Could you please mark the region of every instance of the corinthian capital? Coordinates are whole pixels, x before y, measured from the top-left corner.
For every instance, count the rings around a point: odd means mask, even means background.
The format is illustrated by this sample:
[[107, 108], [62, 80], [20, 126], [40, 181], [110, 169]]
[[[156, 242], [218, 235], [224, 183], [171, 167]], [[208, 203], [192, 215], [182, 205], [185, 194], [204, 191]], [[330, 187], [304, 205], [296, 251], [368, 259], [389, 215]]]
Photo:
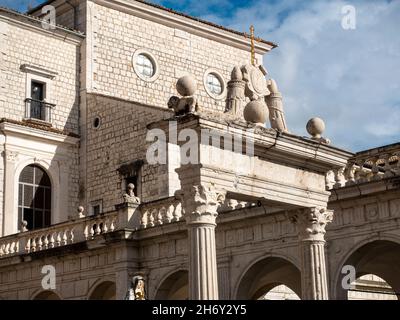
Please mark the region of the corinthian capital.
[[187, 223], [210, 223], [215, 224], [215, 219], [217, 216], [217, 210], [221, 204], [225, 201], [226, 192], [221, 190], [217, 190], [212, 186], [194, 185], [187, 189], [179, 190], [174, 195], [182, 201], [182, 207]]
[[290, 220], [297, 225], [300, 240], [305, 241], [324, 241], [324, 236], [326, 232], [325, 228], [327, 224], [333, 220], [333, 211], [325, 208], [317, 207], [313, 208], [310, 208], [299, 210], [290, 216]]

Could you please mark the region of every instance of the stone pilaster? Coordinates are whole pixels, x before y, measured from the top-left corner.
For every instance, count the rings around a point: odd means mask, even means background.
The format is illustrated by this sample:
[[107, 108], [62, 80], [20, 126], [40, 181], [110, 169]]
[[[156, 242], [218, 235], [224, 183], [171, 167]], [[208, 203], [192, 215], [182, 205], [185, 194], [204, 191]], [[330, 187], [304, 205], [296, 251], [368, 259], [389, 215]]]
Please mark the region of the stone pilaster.
[[307, 300], [328, 300], [327, 270], [325, 259], [325, 242], [324, 238], [326, 225], [332, 221], [334, 211], [330, 211], [325, 208], [309, 208], [301, 210], [290, 217], [292, 222], [296, 223], [298, 229], [301, 264], [301, 277], [302, 299]]
[[176, 193], [182, 199], [184, 215], [188, 227], [189, 249], [189, 299], [194, 300], [218, 300], [218, 289], [217, 268], [216, 253], [215, 232], [217, 212], [218, 207], [224, 202], [225, 197], [225, 193], [216, 191], [214, 188], [200, 185], [189, 187], [189, 190], [182, 190]]
[[231, 299], [230, 294], [231, 277], [230, 270], [231, 258], [230, 256], [226, 256], [219, 259], [218, 260], [218, 270], [219, 292], [219, 298], [222, 300], [227, 300]]

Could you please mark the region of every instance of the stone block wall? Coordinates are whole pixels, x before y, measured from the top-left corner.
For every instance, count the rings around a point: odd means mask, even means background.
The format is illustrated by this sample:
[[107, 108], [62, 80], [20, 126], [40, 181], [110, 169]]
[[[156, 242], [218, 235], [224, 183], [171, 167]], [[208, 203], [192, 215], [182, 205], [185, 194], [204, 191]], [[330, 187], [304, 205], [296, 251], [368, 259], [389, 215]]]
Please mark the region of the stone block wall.
[[[91, 15], [91, 35], [92, 47], [87, 50], [92, 50], [93, 64], [92, 68], [93, 76], [93, 92], [105, 94], [142, 103], [166, 108], [168, 100], [172, 95], [177, 95], [175, 85], [178, 78], [187, 73], [192, 74], [197, 80], [199, 104], [201, 108], [224, 111], [225, 107], [225, 100], [216, 100], [208, 95], [204, 87], [203, 80], [206, 71], [212, 68], [219, 72], [223, 77], [225, 82], [229, 81], [231, 72], [235, 65], [249, 63], [250, 59], [250, 53], [222, 43], [202, 37], [158, 23], [143, 19], [134, 15], [95, 4], [89, 3], [88, 15]], [[159, 77], [154, 82], [147, 82], [139, 78], [135, 72], [133, 66], [132, 55], [139, 49], [144, 49], [152, 53], [158, 63], [159, 69]]]
[[27, 75], [20, 67], [25, 64], [45, 69], [58, 74], [51, 81], [51, 95], [47, 95], [47, 102], [57, 104], [52, 113], [52, 126], [58, 129], [79, 134], [79, 41], [72, 42], [62, 38], [52, 36], [50, 32], [44, 32], [39, 23], [35, 26], [26, 26], [3, 20], [0, 14], [1, 52], [1, 69], [2, 73], [0, 99], [0, 117], [21, 121], [25, 116], [26, 80]]
[[[131, 102], [100, 95], [88, 94], [87, 99], [87, 149], [86, 154], [88, 163], [86, 175], [87, 195], [88, 203], [102, 199], [103, 211], [113, 210], [114, 205], [121, 202], [124, 189], [123, 178], [117, 170], [122, 165], [137, 160], [146, 160], [147, 147], [152, 143], [146, 142], [147, 124], [152, 122], [171, 117], [171, 111], [141, 105]], [[140, 172], [141, 179], [140, 184], [141, 191], [139, 195], [144, 202], [168, 196], [168, 178], [167, 165], [152, 166], [145, 163]], [[100, 120], [100, 126], [96, 129], [93, 122], [97, 116]]]

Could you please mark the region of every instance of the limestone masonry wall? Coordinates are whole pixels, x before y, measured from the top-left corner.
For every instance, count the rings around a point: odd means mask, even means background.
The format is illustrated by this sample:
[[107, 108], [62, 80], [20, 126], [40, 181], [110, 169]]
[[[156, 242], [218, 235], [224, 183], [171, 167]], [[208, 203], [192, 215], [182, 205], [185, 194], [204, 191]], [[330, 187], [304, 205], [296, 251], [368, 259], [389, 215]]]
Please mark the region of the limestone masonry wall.
[[[91, 24], [92, 31], [93, 69], [93, 91], [156, 106], [167, 107], [167, 101], [173, 95], [177, 95], [175, 85], [178, 78], [185, 74], [190, 73], [195, 77], [198, 85], [199, 106], [203, 108], [221, 111], [225, 110], [225, 100], [216, 100], [207, 94], [203, 84], [203, 79], [207, 70], [211, 68], [219, 72], [227, 83], [230, 78], [231, 71], [235, 65], [248, 63], [250, 59], [250, 53], [233, 47], [170, 27], [140, 18], [130, 14], [93, 4], [89, 11], [92, 15], [93, 20]], [[153, 82], [146, 82], [137, 76], [132, 65], [132, 56], [137, 49], [145, 49], [154, 55], [159, 67], [159, 78]]]
[[[148, 147], [150, 143], [146, 142], [147, 124], [171, 116], [170, 111], [139, 105], [134, 103], [96, 95], [88, 95], [87, 138], [87, 196], [88, 202], [102, 200], [103, 204], [103, 211], [113, 210], [115, 204], [122, 202], [123, 184], [123, 177], [116, 171], [122, 164], [126, 164], [135, 160], [145, 160]], [[166, 165], [152, 166], [145, 164], [141, 170], [141, 199], [145, 202], [168, 196], [168, 174]], [[93, 127], [93, 122], [96, 117], [100, 117], [100, 125], [97, 129]]]
[[79, 46], [75, 43], [52, 37], [50, 34], [39, 32], [31, 28], [26, 28], [11, 23], [7, 24], [0, 19], [2, 38], [3, 42], [0, 47], [2, 58], [2, 75], [0, 101], [0, 117], [3, 117], [20, 121], [25, 117], [26, 79], [27, 74], [19, 69], [25, 64], [43, 68], [58, 74], [51, 81], [51, 88], [45, 88], [51, 91], [47, 95], [47, 102], [57, 104], [52, 113], [52, 124], [54, 128], [79, 134], [79, 124], [78, 120], [79, 114]]

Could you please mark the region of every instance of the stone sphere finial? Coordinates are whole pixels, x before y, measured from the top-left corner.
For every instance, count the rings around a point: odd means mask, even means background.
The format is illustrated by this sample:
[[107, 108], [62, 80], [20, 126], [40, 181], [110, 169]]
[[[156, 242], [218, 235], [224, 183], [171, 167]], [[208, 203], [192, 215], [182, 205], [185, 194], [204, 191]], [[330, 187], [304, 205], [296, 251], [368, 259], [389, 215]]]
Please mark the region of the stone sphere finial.
[[267, 105], [261, 100], [253, 100], [255, 101], [250, 101], [245, 107], [243, 113], [243, 115], [246, 121], [260, 125], [264, 125], [268, 119], [269, 115], [269, 111]]
[[325, 129], [325, 125], [324, 121], [321, 118], [315, 117], [308, 121], [306, 128], [308, 133], [315, 139], [319, 139], [321, 138], [321, 134], [323, 133]]
[[178, 79], [176, 86], [178, 93], [184, 97], [193, 96], [195, 93], [197, 89], [197, 83], [195, 79], [191, 76], [189, 74]]

